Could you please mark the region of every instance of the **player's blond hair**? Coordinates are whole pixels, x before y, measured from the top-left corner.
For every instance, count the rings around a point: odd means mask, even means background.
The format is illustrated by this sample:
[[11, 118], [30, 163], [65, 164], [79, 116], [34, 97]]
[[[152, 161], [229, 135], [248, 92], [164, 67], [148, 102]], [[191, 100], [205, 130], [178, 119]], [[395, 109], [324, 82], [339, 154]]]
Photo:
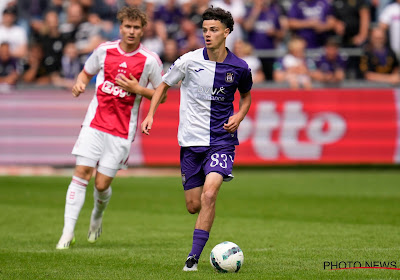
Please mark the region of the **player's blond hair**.
[[144, 12], [137, 8], [133, 7], [123, 7], [117, 14], [117, 19], [122, 23], [124, 19], [131, 20], [140, 20], [142, 24], [142, 28], [143, 27], [147, 25], [147, 16]]

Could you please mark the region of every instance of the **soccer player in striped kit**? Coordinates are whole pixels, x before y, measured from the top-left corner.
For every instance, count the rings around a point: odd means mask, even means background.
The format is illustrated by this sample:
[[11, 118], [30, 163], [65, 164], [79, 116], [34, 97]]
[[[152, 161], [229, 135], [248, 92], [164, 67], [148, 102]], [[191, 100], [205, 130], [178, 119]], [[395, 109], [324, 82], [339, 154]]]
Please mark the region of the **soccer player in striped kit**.
[[[225, 47], [226, 38], [233, 30], [234, 21], [230, 13], [220, 8], [210, 7], [203, 14], [203, 33], [206, 47], [188, 53], [179, 58], [163, 77], [163, 81], [154, 93], [148, 114], [141, 126], [143, 133], [149, 134], [152, 126], [155, 112], [161, 100], [166, 94], [169, 87], [182, 81], [180, 89], [180, 121], [178, 131], [178, 141], [181, 148], [180, 160], [181, 164], [182, 181], [185, 192], [185, 197], [187, 210], [192, 214], [198, 213], [194, 231], [192, 249], [188, 255], [183, 271], [196, 271], [199, 258], [208, 238], [214, 220], [217, 195], [223, 181], [230, 181], [233, 177], [231, 173], [235, 154], [235, 145], [238, 145], [237, 129], [250, 108], [251, 100], [250, 90], [252, 86], [251, 72], [246, 62], [236, 56]], [[233, 101], [236, 90], [240, 91], [240, 103], [238, 112], [234, 114]]]
[[146, 88], [150, 82], [155, 89], [162, 81], [162, 64], [158, 56], [145, 48], [140, 44], [147, 21], [146, 14], [136, 8], [126, 7], [118, 11], [117, 18], [121, 21], [120, 29], [121, 39], [113, 42], [107, 42], [100, 45], [87, 60], [84, 67], [72, 89], [73, 96], [77, 97], [84, 92], [92, 77], [97, 74], [96, 83], [96, 90], [82, 125], [80, 134], [72, 152], [76, 157], [76, 165], [73, 177], [67, 191], [65, 208], [63, 233], [55, 249], [68, 249], [75, 243], [74, 230], [79, 214], [84, 203], [87, 185], [93, 174], [93, 170], [97, 169], [95, 178], [94, 199], [94, 208], [91, 215], [88, 239], [90, 243], [95, 243], [102, 232], [102, 221], [103, 213], [110, 200], [112, 192], [110, 185], [118, 170], [126, 167], [132, 141], [134, 140], [140, 104], [143, 97], [151, 99], [155, 90]]

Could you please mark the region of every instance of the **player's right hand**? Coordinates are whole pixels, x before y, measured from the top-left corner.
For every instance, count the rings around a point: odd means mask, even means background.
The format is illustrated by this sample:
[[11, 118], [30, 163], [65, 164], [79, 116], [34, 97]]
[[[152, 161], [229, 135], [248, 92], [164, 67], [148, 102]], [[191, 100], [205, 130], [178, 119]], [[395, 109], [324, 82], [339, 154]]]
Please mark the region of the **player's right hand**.
[[74, 85], [72, 89], [72, 93], [74, 97], [78, 97], [79, 95], [85, 91], [86, 86], [87, 85], [80, 81], [77, 81], [75, 85]]
[[150, 134], [151, 126], [152, 128], [153, 118], [151, 116], [147, 116], [142, 123], [141, 126], [142, 133], [147, 134], [145, 135], [149, 135]]

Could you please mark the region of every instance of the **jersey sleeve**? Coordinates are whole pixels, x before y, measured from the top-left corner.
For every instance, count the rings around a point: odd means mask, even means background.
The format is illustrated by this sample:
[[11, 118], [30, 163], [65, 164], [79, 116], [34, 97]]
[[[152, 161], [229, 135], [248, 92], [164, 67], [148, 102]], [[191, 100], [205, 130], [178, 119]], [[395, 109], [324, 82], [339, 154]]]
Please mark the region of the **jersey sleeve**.
[[157, 59], [153, 59], [151, 65], [151, 70], [149, 74], [149, 81], [154, 89], [158, 87], [161, 83], [162, 81], [163, 69], [163, 65], [160, 60], [159, 62]]
[[253, 83], [251, 71], [250, 67], [246, 69], [244, 69], [243, 73], [239, 82], [238, 89], [240, 93], [246, 93], [250, 91], [252, 87]]
[[187, 62], [186, 55], [183, 55], [174, 62], [167, 72], [163, 77], [163, 82], [164, 82], [170, 86], [177, 84], [180, 81], [184, 79], [185, 75]]
[[100, 54], [101, 50], [102, 49], [98, 48], [93, 51], [93, 52], [89, 57], [85, 63], [84, 67], [84, 71], [88, 74], [92, 75], [96, 75], [100, 70], [101, 69], [100, 58]]

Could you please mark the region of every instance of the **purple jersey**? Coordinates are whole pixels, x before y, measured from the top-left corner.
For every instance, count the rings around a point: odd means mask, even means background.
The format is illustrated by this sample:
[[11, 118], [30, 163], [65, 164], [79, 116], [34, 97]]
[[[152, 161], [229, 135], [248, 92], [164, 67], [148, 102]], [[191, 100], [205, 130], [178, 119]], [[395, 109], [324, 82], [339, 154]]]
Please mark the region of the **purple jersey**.
[[[274, 38], [269, 36], [266, 32], [270, 29], [282, 29], [279, 20], [279, 12], [275, 8], [271, 7], [269, 8], [264, 8], [261, 12], [257, 20], [255, 21], [253, 30], [249, 31], [248, 36], [248, 40], [252, 45], [255, 49], [275, 49]], [[247, 18], [251, 12], [251, 8], [248, 8], [246, 15]]]
[[[331, 5], [325, 0], [295, 0], [288, 14], [289, 18], [301, 20], [305, 20], [316, 19], [322, 22], [326, 22], [328, 16], [332, 15]], [[326, 35], [315, 32], [314, 29], [306, 28], [302, 29], [296, 30], [297, 35], [301, 37], [306, 40], [307, 44], [307, 48], [317, 48], [322, 46], [326, 38]]]
[[233, 102], [236, 90], [242, 93], [248, 93], [252, 86], [252, 80], [251, 71], [248, 67], [247, 63], [237, 57], [227, 49], [228, 55], [222, 63], [209, 60], [206, 49], [202, 48], [188, 53], [179, 58], [171, 67], [167, 73], [163, 76], [163, 81], [170, 86], [182, 81], [180, 89], [181, 96], [180, 103], [180, 121], [178, 131], [178, 139], [179, 145], [183, 147], [196, 146], [231, 145], [238, 145], [237, 132], [230, 134], [223, 127], [224, 123], [228, 123], [229, 117], [234, 114]]

